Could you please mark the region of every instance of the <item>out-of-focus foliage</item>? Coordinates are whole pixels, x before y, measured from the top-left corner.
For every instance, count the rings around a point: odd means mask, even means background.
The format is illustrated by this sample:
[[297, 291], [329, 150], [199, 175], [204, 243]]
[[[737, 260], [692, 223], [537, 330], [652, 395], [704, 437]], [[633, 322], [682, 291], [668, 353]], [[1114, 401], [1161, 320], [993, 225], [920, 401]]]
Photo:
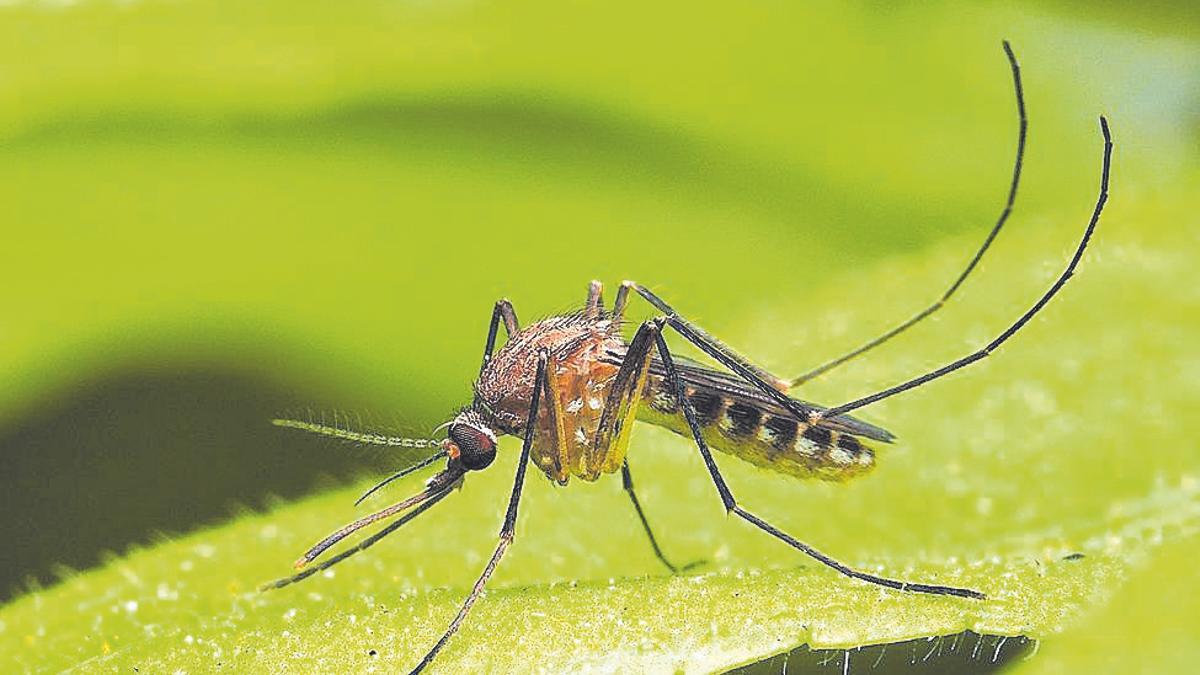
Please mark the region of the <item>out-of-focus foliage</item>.
[[[631, 457], [649, 514], [671, 556], [712, 561], [698, 578], [661, 579], [616, 480], [558, 490], [532, 475], [516, 544], [444, 664], [564, 668], [615, 663], [702, 670], [734, 665], [796, 646], [845, 647], [964, 630], [1045, 638], [1045, 669], [1096, 663], [1096, 632], [1120, 629], [1125, 642], [1169, 649], [1174, 640], [1106, 605], [1134, 590], [1143, 615], [1184, 616], [1196, 603], [1161, 590], [1180, 554], [1159, 558], [1160, 543], [1187, 548], [1197, 524], [1197, 326], [1197, 47], [1173, 34], [1128, 30], [1113, 15], [1094, 23], [1068, 9], [840, 6], [794, 9], [369, 2], [240, 6], [193, 2], [0, 7], [0, 203], [5, 204], [0, 331], [0, 420], [16, 420], [80, 382], [123, 363], [234, 367], [431, 426], [466, 399], [492, 300], [506, 294], [525, 320], [578, 304], [589, 279], [646, 281], [723, 339], [787, 375], [841, 352], [924, 306], [957, 271], [993, 219], [1008, 176], [1016, 121], [999, 38], [1011, 39], [1024, 65], [1032, 135], [1018, 215], [960, 298], [930, 325], [801, 392], [807, 398], [836, 403], [957, 357], [996, 334], [1050, 282], [1082, 228], [1094, 197], [1101, 152], [1095, 114], [1109, 114], [1117, 143], [1111, 207], [1078, 276], [1048, 311], [994, 358], [946, 381], [877, 406], [863, 415], [900, 435], [874, 475], [845, 486], [802, 484], [720, 458], [734, 488], [751, 508], [847, 562], [979, 588], [993, 597], [984, 604], [893, 594], [836, 577], [723, 515], [701, 465], [682, 440], [653, 428], [637, 431]], [[263, 596], [247, 592], [352, 512], [342, 490], [134, 553], [0, 608], [0, 657], [14, 668], [271, 669], [328, 670], [409, 665], [439, 632], [490, 550], [511, 478], [516, 446], [506, 443], [502, 459], [427, 517], [328, 578]], [[32, 522], [30, 527], [85, 528], [86, 522]]]
[[[1188, 349], [1184, 336], [1133, 330], [1106, 331], [1107, 317], [1090, 309], [1121, 286], [1168, 289], [1188, 257], [1109, 225], [1102, 239], [1109, 254], [1094, 258], [1065, 301], [1031, 329], [1035, 338], [1004, 352], [1030, 369], [1006, 378], [1002, 365], [981, 369], [994, 383], [972, 399], [957, 389], [976, 387], [967, 376], [945, 384], [948, 396], [933, 394], [890, 407], [912, 429], [910, 442], [886, 450], [879, 474], [851, 487], [804, 485], [723, 461], [744, 501], [849, 561], [903, 576], [972, 586], [991, 595], [984, 603], [882, 591], [834, 576], [733, 521], [725, 521], [700, 464], [680, 439], [650, 428], [637, 432], [634, 459], [648, 506], [671, 554], [680, 561], [703, 556], [713, 562], [705, 575], [663, 578], [615, 481], [561, 491], [534, 475], [527, 491], [519, 537], [489, 594], [445, 659], [455, 670], [540, 668], [560, 672], [621, 663], [630, 668], [708, 670], [746, 662], [801, 643], [842, 648], [967, 630], [1047, 639], [1080, 621], [1116, 593], [1128, 571], [1154, 558], [1161, 542], [1191, 538], [1200, 522], [1200, 499], [1187, 444], [1169, 442], [1174, 432], [1139, 419], [1131, 403], [1152, 395], [1137, 388], [1139, 365], [1130, 360], [1086, 379], [1074, 377], [1073, 369], [1116, 344], [1134, 354], [1153, 347], [1179, 360]], [[301, 670], [396, 669], [412, 664], [450, 616], [493, 543], [517, 448], [509, 441], [502, 460], [417, 523], [326, 577], [260, 596], [252, 586], [281, 573], [300, 550], [353, 513], [348, 506], [359, 489], [339, 491], [137, 553], [12, 604], [3, 613], [5, 649], [18, 666], [62, 667], [90, 658], [89, 669], [136, 666], [144, 670], [279, 669], [286, 663]], [[953, 263], [961, 241], [954, 240], [927, 255], [908, 256], [845, 280], [845, 291], [869, 298], [872, 285], [919, 286]], [[976, 293], [997, 307], [964, 309], [944, 327], [969, 337], [1002, 319], [1008, 296], [1038, 289], [1052, 270], [1046, 266]], [[1017, 260], [1033, 258], [1079, 228], [1057, 223], [1007, 246]], [[1123, 409], [1126, 435], [1082, 421], [1083, 411]], [[935, 360], [947, 345], [913, 340], [903, 361]], [[1158, 370], [1156, 387], [1186, 394], [1192, 383]], [[1135, 459], [1119, 439], [1139, 437], [1159, 451]], [[769, 310], [750, 320], [766, 335], [774, 335], [781, 316]], [[811, 300], [807, 307], [827, 317], [835, 312], [834, 303]], [[1133, 276], [1126, 261], [1150, 259], [1156, 259]], [[1127, 302], [1108, 300], [1111, 312], [1135, 311]], [[881, 377], [883, 366], [867, 366], [863, 378]], [[783, 308], [801, 312], [804, 302], [781, 300]], [[1128, 387], [1113, 403], [1114, 379]], [[1106, 336], [1104, 340], [1078, 340], [1074, 333]], [[1167, 607], [1191, 604], [1166, 596]], [[1182, 418], [1180, 433], [1196, 431]]]
[[[1200, 552], [1196, 537], [1167, 545], [1153, 562], [1140, 569], [1126, 582], [1105, 607], [1089, 616], [1061, 638], [1047, 642], [1039, 658], [1030, 660], [1019, 672], [1024, 675], [1089, 672], [1133, 672], [1151, 670], [1157, 672], [1184, 673], [1192, 671], [1200, 658], [1200, 647], [1195, 638], [1194, 616], [1200, 601], [1200, 584], [1194, 571], [1196, 557]], [[1132, 638], [1138, 641], [1136, 645], [1124, 645], [1122, 641]]]

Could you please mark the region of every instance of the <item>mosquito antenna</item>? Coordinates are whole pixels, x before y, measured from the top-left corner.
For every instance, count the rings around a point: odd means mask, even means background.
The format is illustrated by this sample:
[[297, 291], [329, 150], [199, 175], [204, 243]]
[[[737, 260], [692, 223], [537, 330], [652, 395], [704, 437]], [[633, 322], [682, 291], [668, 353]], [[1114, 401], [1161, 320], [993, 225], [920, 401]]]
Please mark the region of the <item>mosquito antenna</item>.
[[379, 482], [369, 489], [356, 500], [355, 506], [357, 506], [375, 492], [394, 481], [408, 475], [425, 467], [446, 456], [447, 452], [443, 450], [414, 465], [399, 471]]
[[425, 511], [450, 494], [451, 490], [447, 487], [378, 532], [364, 539], [354, 546], [316, 565], [309, 567], [294, 575], [263, 584], [259, 588], [259, 592], [282, 588], [302, 580], [331, 567], [360, 552], [365, 550], [418, 516]]
[[397, 437], [373, 432], [356, 431], [348, 428], [344, 429], [335, 425], [329, 425], [303, 420], [278, 418], [271, 420], [272, 424], [279, 427], [295, 429], [347, 441], [371, 445], [408, 448], [427, 448], [438, 447], [442, 441], [436, 439], [432, 439]]
[[399, 513], [414, 505], [421, 503], [446, 490], [448, 480], [450, 484], [455, 483], [462, 475], [462, 470], [452, 472], [448, 471], [438, 475], [445, 476], [446, 480], [434, 480], [432, 484], [420, 493], [386, 508], [363, 517], [340, 528], [324, 538], [305, 552], [301, 558], [296, 561], [295, 565], [297, 569], [304, 567], [318, 557], [326, 550], [351, 534], [371, 524]]

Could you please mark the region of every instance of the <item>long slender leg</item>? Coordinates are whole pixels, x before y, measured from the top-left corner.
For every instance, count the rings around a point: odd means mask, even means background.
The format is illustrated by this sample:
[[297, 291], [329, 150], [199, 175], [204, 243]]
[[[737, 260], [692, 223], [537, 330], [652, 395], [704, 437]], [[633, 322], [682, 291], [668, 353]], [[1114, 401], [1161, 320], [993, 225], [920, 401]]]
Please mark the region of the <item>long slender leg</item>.
[[480, 372], [484, 369], [491, 358], [494, 348], [499, 326], [502, 321], [509, 338], [518, 331], [519, 325], [515, 310], [510, 302], [506, 299], [501, 299], [495, 303], [489, 326]]
[[698, 562], [691, 563], [683, 568], [677, 567], [666, 558], [657, 542], [634, 490], [631, 472], [626, 457], [630, 436], [630, 431], [634, 422], [647, 379], [656, 336], [661, 332], [661, 325], [653, 321], [643, 323], [627, 347], [620, 369], [614, 378], [593, 440], [592, 456], [588, 468], [598, 473], [617, 457], [622, 458], [621, 467], [624, 487], [644, 528], [656, 556], [673, 574], [694, 567]]
[[622, 466], [622, 479], [623, 487], [629, 497], [656, 556], [660, 561], [666, 567], [674, 574], [686, 571], [700, 565], [703, 561], [695, 561], [681, 567], [672, 564], [667, 558], [661, 549], [636, 495], [630, 468], [627, 459]]
[[1016, 153], [1011, 180], [1004, 208], [980, 247], [974, 254], [965, 268], [942, 295], [935, 302], [892, 329], [849, 352], [816, 367], [792, 379], [789, 386], [796, 387], [834, 369], [847, 362], [879, 346], [935, 313], [951, 298], [977, 265], [1008, 219], [1013, 207], [1021, 174], [1027, 131], [1027, 121], [1019, 65], [1008, 42], [1004, 40], [1003, 47], [1009, 62], [1016, 94], [1016, 101], [1019, 123]]
[[497, 545], [492, 556], [459, 611], [442, 636], [411, 673], [418, 673], [428, 666], [443, 647], [457, 631], [498, 565], [503, 555], [513, 540], [515, 533], [515, 524], [526, 471], [536, 430], [536, 422], [541, 396], [546, 386], [545, 374], [548, 354], [544, 351], [540, 353], [522, 450], [508, 507]]
[[699, 341], [705, 344], [704, 350], [723, 363], [730, 362], [738, 364], [737, 372], [749, 372], [755, 381], [771, 388], [784, 399], [791, 400], [782, 394], [790, 388], [786, 381], [755, 365], [719, 340], [706, 332], [698, 326], [684, 319], [664, 300], [647, 288], [633, 281], [627, 281], [622, 285], [632, 289], [658, 310], [668, 316], [672, 325], [679, 324], [686, 326], [688, 331]]
[[1100, 124], [1103, 141], [1103, 154], [1099, 193], [1090, 219], [1083, 235], [1072, 257], [1063, 272], [1039, 300], [1007, 329], [984, 347], [971, 354], [932, 371], [871, 395], [826, 410], [808, 409], [781, 393], [756, 373], [754, 368], [701, 330], [673, 312], [668, 305], [644, 287], [635, 284], [633, 288], [653, 305], [668, 312], [665, 321], [686, 339], [775, 400], [802, 420], [806, 419], [811, 424], [846, 413], [903, 392], [941, 377], [987, 357], [1021, 328], [1055, 296], [1073, 274], [1094, 231], [1107, 200], [1111, 162], [1112, 142], [1107, 120], [1101, 115]]
[[767, 533], [844, 575], [882, 586], [907, 591], [981, 599], [986, 597], [977, 591], [956, 587], [907, 582], [874, 575], [853, 569], [781, 531], [737, 504], [736, 500], [716, 465], [715, 460], [703, 437], [694, 408], [686, 395], [684, 385], [676, 369], [665, 341], [659, 333], [656, 338], [658, 351], [666, 369], [668, 380], [672, 383], [681, 408], [707, 468], [726, 509]]
[[[802, 405], [785, 394], [786, 384], [774, 376], [760, 369], [692, 323], [682, 317], [664, 301], [651, 291], [637, 282], [624, 282], [657, 309], [666, 314], [659, 320], [670, 326], [677, 332], [704, 352], [760, 390], [790, 412], [799, 420], [808, 420], [817, 410]], [[783, 384], [782, 390], [778, 385]]]
[[845, 413], [893, 396], [939, 378], [987, 357], [996, 349], [1015, 334], [1057, 294], [1073, 274], [1091, 238], [1107, 200], [1111, 160], [1112, 142], [1107, 120], [1101, 115], [1100, 124], [1104, 143], [1101, 178], [1098, 197], [1086, 229], [1072, 257], [1063, 272], [1037, 302], [1001, 334], [981, 349], [937, 369], [871, 395], [826, 410], [819, 416], [826, 417]]

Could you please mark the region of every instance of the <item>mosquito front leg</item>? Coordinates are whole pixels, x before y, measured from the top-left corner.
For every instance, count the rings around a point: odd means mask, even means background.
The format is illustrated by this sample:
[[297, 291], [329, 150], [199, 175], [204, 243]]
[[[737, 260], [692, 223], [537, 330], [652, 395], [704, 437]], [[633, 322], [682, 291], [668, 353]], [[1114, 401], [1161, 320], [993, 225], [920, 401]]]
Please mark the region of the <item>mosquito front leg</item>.
[[851, 568], [787, 534], [740, 506], [737, 502], [716, 464], [715, 460], [703, 437], [695, 410], [686, 394], [683, 382], [678, 373], [665, 341], [660, 333], [655, 336], [658, 351], [667, 373], [667, 379], [673, 389], [699, 451], [727, 511], [737, 515], [761, 530], [846, 576], [878, 585], [905, 591], [980, 599], [986, 597], [981, 592], [963, 588], [902, 581], [874, 575]]
[[500, 299], [495, 303], [489, 325], [480, 372], [481, 374], [490, 360], [494, 349], [499, 326], [502, 321], [506, 331], [506, 335], [510, 338], [519, 330], [518, 320], [514, 308], [508, 299]]
[[515, 526], [521, 494], [537, 426], [536, 422], [542, 394], [553, 395], [548, 390], [546, 376], [549, 352], [542, 350], [539, 356], [522, 449], [506, 514], [495, 550], [457, 614], [439, 640], [410, 673], [416, 674], [426, 668], [460, 627], [515, 536]]

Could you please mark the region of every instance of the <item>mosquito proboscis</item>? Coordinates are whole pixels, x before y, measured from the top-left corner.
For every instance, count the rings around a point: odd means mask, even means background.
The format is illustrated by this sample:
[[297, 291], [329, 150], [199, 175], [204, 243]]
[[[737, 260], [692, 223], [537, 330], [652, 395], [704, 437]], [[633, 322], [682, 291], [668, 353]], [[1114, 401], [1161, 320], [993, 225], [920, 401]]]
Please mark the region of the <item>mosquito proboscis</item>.
[[[1012, 177], [1002, 213], [964, 269], [935, 302], [882, 335], [845, 354], [788, 381], [757, 366], [683, 316], [646, 286], [628, 280], [620, 285], [611, 310], [605, 306], [600, 282], [591, 282], [583, 308], [520, 328], [514, 306], [504, 298], [494, 305], [472, 402], [446, 423], [444, 439], [411, 439], [357, 432], [301, 421], [275, 420], [280, 425], [376, 445], [439, 448], [439, 452], [375, 485], [363, 499], [388, 483], [444, 457], [447, 465], [417, 495], [345, 525], [312, 546], [296, 564], [306, 570], [263, 587], [281, 589], [366, 549], [448, 496], [472, 472], [486, 469], [495, 459], [498, 436], [512, 435], [523, 439], [516, 475], [496, 548], [455, 618], [412, 672], [426, 668], [459, 628], [512, 541], [527, 468], [531, 462], [551, 480], [563, 486], [573, 477], [590, 482], [618, 472], [657, 557], [673, 574], [689, 567], [673, 564], [662, 551], [637, 498], [626, 453], [635, 419], [662, 426], [692, 439], [727, 511], [845, 576], [900, 591], [985, 600], [984, 593], [973, 589], [889, 578], [854, 569], [799, 540], [741, 506], [726, 482], [711, 451], [716, 449], [771, 470], [801, 478], [843, 481], [873, 469], [876, 456], [864, 441], [891, 443], [892, 433], [847, 414], [915, 388], [982, 360], [1011, 338], [1061, 290], [1080, 262], [1107, 201], [1112, 145], [1107, 119], [1100, 117], [1103, 151], [1099, 192], [1091, 217], [1065, 269], [1028, 310], [982, 348], [920, 376], [846, 403], [827, 408], [789, 397], [789, 389], [829, 372], [920, 323], [941, 308], [964, 283], [1007, 222], [1017, 193], [1025, 151], [1027, 120], [1019, 65], [1007, 41], [1003, 43], [1015, 89], [1019, 125]], [[627, 341], [622, 332], [627, 305], [633, 297], [643, 298], [658, 313]], [[674, 356], [664, 337], [672, 332], [701, 350], [725, 369], [717, 369]], [[391, 517], [394, 521], [348, 550], [310, 567], [325, 551], [358, 530]], [[500, 327], [507, 334], [507, 342], [496, 350]]]

